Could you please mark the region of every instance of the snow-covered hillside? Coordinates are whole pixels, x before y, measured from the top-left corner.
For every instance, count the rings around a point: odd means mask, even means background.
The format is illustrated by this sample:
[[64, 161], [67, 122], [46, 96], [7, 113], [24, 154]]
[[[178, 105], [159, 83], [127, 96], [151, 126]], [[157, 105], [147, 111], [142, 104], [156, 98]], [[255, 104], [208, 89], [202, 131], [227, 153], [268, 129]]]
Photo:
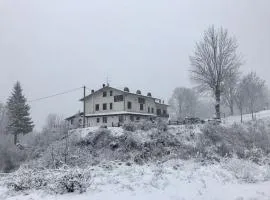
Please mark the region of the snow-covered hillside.
[[[259, 112], [255, 113], [254, 114], [255, 118], [257, 119], [270, 120], [270, 110], [266, 110], [262, 111]], [[222, 121], [226, 124], [240, 123], [241, 119], [241, 116], [237, 116], [239, 115], [235, 116], [231, 116], [227, 117]], [[243, 122], [246, 122], [252, 120], [251, 114], [244, 114], [243, 117]]]
[[[233, 124], [236, 120], [232, 117], [228, 118], [226, 124], [221, 126], [208, 123], [201, 125], [192, 125], [170, 126], [165, 129], [147, 123], [130, 125], [125, 129], [117, 128], [100, 129], [96, 127], [74, 130], [70, 131], [68, 140], [62, 137], [53, 143], [35, 159], [17, 171], [9, 174], [0, 174], [0, 200], [36, 200], [40, 199], [47, 200], [89, 200], [100, 200], [109, 199], [113, 200], [140, 199], [166, 199], [170, 200], [209, 199], [233, 200], [252, 199], [270, 199], [270, 164], [269, 149], [270, 139], [269, 132], [270, 128], [269, 111], [264, 111], [257, 114], [261, 120], [255, 123]], [[76, 189], [70, 193], [65, 186], [70, 187], [73, 183], [82, 185], [85, 190]], [[68, 164], [62, 164], [65, 158]], [[246, 121], [249, 116], [245, 116]], [[79, 191], [84, 191], [80, 195]]]

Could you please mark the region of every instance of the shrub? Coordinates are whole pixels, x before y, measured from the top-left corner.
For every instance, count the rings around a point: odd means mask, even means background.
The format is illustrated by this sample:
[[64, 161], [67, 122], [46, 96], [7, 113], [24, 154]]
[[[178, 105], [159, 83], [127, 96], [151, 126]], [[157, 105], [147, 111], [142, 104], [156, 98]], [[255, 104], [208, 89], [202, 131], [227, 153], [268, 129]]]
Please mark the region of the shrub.
[[62, 173], [58, 176], [55, 185], [56, 183], [56, 187], [55, 188], [53, 183], [53, 187], [55, 192], [60, 194], [77, 192], [81, 193], [85, 192], [88, 187], [90, 186], [90, 182], [91, 176], [89, 172], [81, 170], [81, 169], [76, 168], [74, 169], [69, 169], [69, 170]]
[[86, 190], [90, 185], [91, 176], [90, 171], [77, 168], [72, 168], [64, 169], [64, 168], [57, 170], [40, 170], [25, 168], [20, 168], [19, 170], [9, 176], [5, 184], [11, 189], [15, 191], [24, 191], [32, 189], [38, 190], [41, 189], [56, 193], [62, 194], [67, 193], [77, 192], [81, 193], [86, 191]]
[[10, 172], [18, 168], [22, 162], [26, 160], [27, 156], [25, 151], [18, 148], [13, 143], [13, 139], [12, 135], [0, 135], [0, 172]]

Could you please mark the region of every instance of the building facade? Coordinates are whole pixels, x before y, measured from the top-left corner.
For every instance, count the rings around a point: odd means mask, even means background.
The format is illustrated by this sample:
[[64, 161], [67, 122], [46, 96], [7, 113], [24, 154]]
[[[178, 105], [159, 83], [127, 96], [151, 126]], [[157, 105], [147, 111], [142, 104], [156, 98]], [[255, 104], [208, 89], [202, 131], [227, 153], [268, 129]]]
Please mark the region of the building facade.
[[[152, 97], [151, 92], [146, 95], [142, 95], [138, 89], [136, 93], [131, 93], [127, 87], [122, 90], [111, 87], [107, 85], [103, 85], [103, 87], [96, 91], [92, 90], [91, 94], [80, 100], [85, 104], [85, 108], [86, 126], [99, 126], [103, 125], [110, 126], [119, 126], [126, 122], [145, 120], [154, 120], [158, 117], [165, 119], [169, 118], [167, 111], [168, 105], [163, 102], [159, 99]], [[73, 117], [67, 118], [70, 122], [74, 121]]]

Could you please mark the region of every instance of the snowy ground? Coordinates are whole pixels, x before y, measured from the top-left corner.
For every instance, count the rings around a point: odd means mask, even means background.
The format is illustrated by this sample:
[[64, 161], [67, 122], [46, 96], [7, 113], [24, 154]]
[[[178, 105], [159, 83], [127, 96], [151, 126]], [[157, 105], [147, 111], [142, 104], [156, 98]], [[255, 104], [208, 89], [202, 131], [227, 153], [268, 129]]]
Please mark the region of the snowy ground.
[[[265, 110], [263, 111], [259, 111], [261, 112], [254, 113], [255, 118], [258, 119], [265, 119], [270, 120], [270, 110]], [[240, 123], [241, 119], [241, 117], [239, 116], [230, 116], [224, 119], [223, 120], [224, 123], [227, 124]], [[243, 121], [246, 122], [252, 120], [251, 114], [244, 114], [243, 117]]]
[[[47, 200], [89, 200], [102, 200], [106, 199], [117, 200], [136, 199], [147, 200], [151, 199], [162, 200], [166, 199], [171, 200], [176, 200], [203, 199], [207, 200], [216, 199], [225, 200], [229, 199], [238, 200], [250, 199], [270, 200], [270, 181], [263, 181], [263, 177], [260, 173], [253, 178], [256, 183], [248, 183], [235, 176], [240, 176], [239, 171], [235, 173], [227, 168], [225, 163], [225, 167], [220, 164], [200, 165], [202, 164], [191, 160], [187, 161], [175, 160], [171, 160], [166, 163], [155, 165], [154, 164], [141, 166], [136, 165], [128, 166], [116, 162], [111, 164], [92, 168], [93, 172], [93, 179], [90, 187], [85, 194], [75, 194], [53, 195], [43, 191], [29, 191], [22, 193], [7, 192], [6, 188], [0, 186], [0, 200], [36, 200], [40, 199]], [[255, 171], [258, 169], [249, 168], [249, 170]], [[247, 176], [243, 174], [242, 178]]]

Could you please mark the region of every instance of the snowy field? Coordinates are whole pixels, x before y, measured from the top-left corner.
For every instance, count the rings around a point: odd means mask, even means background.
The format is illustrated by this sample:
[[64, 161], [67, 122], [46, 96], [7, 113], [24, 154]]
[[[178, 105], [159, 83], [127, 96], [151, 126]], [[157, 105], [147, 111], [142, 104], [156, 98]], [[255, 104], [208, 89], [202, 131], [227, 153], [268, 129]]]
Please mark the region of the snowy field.
[[[258, 119], [270, 120], [270, 110], [266, 110], [262, 111], [259, 112], [255, 113], [254, 114], [255, 118]], [[241, 117], [239, 116], [229, 116], [222, 120], [224, 124], [240, 123], [241, 121]], [[243, 117], [243, 122], [246, 122], [252, 120], [252, 118], [251, 114], [244, 114]]]
[[91, 168], [92, 174], [91, 184], [86, 193], [80, 194], [76, 193], [60, 195], [50, 194], [50, 191], [38, 191], [32, 190], [21, 193], [9, 192], [4, 186], [0, 187], [0, 200], [36, 200], [40, 199], [47, 200], [89, 200], [102, 200], [106, 199], [117, 200], [136, 199], [147, 200], [152, 199], [165, 200], [163, 199], [174, 200], [204, 199], [207, 200], [215, 199], [226, 200], [228, 199], [237, 200], [251, 199], [270, 200], [270, 181], [264, 181], [266, 176], [270, 176], [270, 170], [253, 164], [249, 165], [238, 165], [240, 161], [236, 159], [231, 161], [215, 164], [203, 165], [192, 160], [187, 161], [175, 160], [171, 160], [164, 163], [139, 166], [137, 165], [128, 166], [123, 163], [117, 162], [108, 163], [100, 166]]

